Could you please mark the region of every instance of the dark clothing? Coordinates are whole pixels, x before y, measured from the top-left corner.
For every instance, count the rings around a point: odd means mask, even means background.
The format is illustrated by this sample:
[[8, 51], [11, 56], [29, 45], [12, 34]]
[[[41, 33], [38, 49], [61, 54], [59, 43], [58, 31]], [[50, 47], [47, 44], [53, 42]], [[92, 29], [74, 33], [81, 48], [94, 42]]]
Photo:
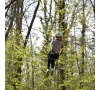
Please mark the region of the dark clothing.
[[55, 61], [59, 58], [59, 54], [49, 54], [48, 57], [47, 65], [47, 69], [50, 69], [50, 65], [51, 63], [51, 68], [54, 68], [55, 64]]

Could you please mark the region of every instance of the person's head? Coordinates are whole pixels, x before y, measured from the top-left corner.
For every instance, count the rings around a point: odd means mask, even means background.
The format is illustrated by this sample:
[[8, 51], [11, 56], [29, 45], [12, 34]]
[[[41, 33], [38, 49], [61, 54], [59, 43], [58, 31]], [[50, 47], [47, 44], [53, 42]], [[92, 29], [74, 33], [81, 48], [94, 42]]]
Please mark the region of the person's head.
[[59, 31], [57, 31], [55, 35], [55, 37], [56, 39], [61, 41], [62, 39], [63, 34]]

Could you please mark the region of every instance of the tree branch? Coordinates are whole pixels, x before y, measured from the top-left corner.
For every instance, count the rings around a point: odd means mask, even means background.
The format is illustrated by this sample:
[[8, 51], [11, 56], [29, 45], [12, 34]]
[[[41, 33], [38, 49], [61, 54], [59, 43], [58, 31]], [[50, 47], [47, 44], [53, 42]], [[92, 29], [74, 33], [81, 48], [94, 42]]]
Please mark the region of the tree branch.
[[36, 16], [36, 14], [40, 4], [40, 0], [38, 0], [38, 3], [34, 12], [34, 14], [29, 27], [28, 30], [25, 40], [24, 45], [25, 48], [27, 44], [27, 41], [29, 37], [32, 27], [33, 24]]
[[12, 4], [16, 1], [18, 0], [11, 0], [11, 2], [4, 8], [6, 9], [10, 7], [11, 5]]

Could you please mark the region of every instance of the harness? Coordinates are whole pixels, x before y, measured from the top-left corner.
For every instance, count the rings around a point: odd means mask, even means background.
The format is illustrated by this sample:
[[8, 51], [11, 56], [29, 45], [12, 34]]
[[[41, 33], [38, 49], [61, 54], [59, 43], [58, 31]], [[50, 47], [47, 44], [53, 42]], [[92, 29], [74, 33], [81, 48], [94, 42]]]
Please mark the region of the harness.
[[52, 51], [54, 54], [58, 54], [60, 53], [56, 53], [53, 49], [49, 52], [49, 55]]
[[[49, 58], [55, 60], [57, 60], [59, 57], [59, 53], [56, 53], [53, 49], [49, 51], [51, 52], [48, 53]], [[52, 41], [48, 41], [44, 44], [43, 48], [42, 48], [44, 53], [47, 54], [44, 50], [45, 45], [51, 42]], [[54, 54], [51, 54], [52, 51]]]
[[[57, 60], [59, 57], [59, 53], [57, 53], [52, 49], [49, 53], [48, 55], [50, 59]], [[51, 54], [51, 52], [54, 52], [54, 54]]]

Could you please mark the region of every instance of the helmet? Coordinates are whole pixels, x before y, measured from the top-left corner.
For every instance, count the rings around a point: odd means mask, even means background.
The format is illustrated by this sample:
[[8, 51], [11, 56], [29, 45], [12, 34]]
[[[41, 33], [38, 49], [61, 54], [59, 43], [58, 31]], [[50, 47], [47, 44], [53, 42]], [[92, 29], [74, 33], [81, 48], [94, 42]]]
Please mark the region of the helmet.
[[62, 37], [63, 35], [61, 32], [57, 31], [55, 35], [55, 37]]

